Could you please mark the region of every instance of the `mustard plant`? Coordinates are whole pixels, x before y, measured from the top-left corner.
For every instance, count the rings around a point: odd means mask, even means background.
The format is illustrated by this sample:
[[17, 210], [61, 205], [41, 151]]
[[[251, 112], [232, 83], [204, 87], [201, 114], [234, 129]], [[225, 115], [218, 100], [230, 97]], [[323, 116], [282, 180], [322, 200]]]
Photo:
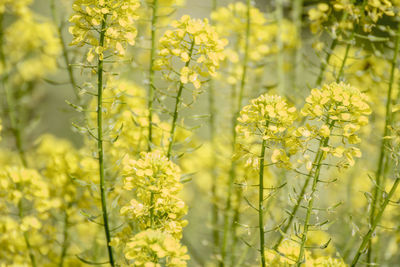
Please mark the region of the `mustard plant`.
[[[351, 166], [355, 165], [354, 157], [361, 157], [361, 151], [355, 146], [351, 146], [361, 142], [357, 134], [360, 128], [368, 123], [367, 117], [371, 112], [366, 95], [362, 94], [358, 89], [342, 83], [340, 84], [333, 83], [324, 86], [319, 90], [315, 89], [311, 91], [311, 95], [305, 100], [307, 102], [302, 110], [302, 114], [312, 120], [318, 120], [322, 122], [322, 125], [307, 126], [307, 128], [299, 128], [297, 135], [305, 137], [307, 143], [314, 139], [319, 141], [318, 149], [312, 161], [307, 155], [303, 155], [305, 167], [309, 172], [305, 181], [312, 181], [311, 191], [306, 199], [307, 203], [306, 214], [303, 229], [300, 236], [300, 250], [296, 263], [299, 267], [304, 261], [304, 254], [308, 231], [310, 226], [312, 227], [311, 218], [313, 212], [317, 191], [324, 159], [329, 156], [346, 159], [344, 161], [340, 161], [335, 165], [339, 167], [348, 165]], [[349, 144], [348, 148], [334, 142], [335, 136], [342, 140], [343, 144]]]
[[[209, 24], [207, 19], [203, 20], [198, 20], [192, 19], [186, 15], [179, 20], [173, 22], [174, 30], [167, 30], [160, 40], [158, 56], [154, 64], [154, 68], [163, 72], [163, 77], [174, 85], [174, 83], [178, 83], [174, 109], [172, 114], [172, 118], [169, 142], [166, 154], [168, 158], [171, 158], [172, 149], [174, 141], [179, 108], [182, 103], [182, 93], [185, 86], [191, 83], [194, 87], [193, 95], [195, 96], [200, 93], [199, 89], [208, 77], [215, 76], [221, 60], [224, 58], [223, 49], [227, 42], [225, 39], [220, 39], [213, 27]], [[177, 70], [174, 69], [173, 60], [177, 58], [185, 64]]]
[[[265, 210], [264, 203], [265, 199], [264, 188], [264, 167], [273, 164], [284, 166], [289, 164], [288, 157], [284, 149], [279, 148], [280, 144], [284, 146], [292, 142], [288, 141], [287, 130], [292, 124], [296, 117], [296, 108], [288, 106], [285, 100], [279, 96], [266, 94], [261, 96], [256, 99], [252, 100], [250, 105], [244, 107], [240, 113], [238, 120], [240, 124], [236, 128], [238, 135], [242, 136], [246, 139], [255, 139], [262, 142], [261, 146], [260, 153], [255, 160], [256, 162], [252, 164], [257, 166], [259, 174], [258, 194], [258, 204], [257, 208], [258, 214], [259, 242], [259, 248], [262, 267], [266, 266], [265, 256], [264, 252], [265, 246], [265, 237], [264, 214]], [[267, 148], [273, 150], [270, 163], [265, 164], [265, 154]], [[292, 147], [289, 153], [295, 153], [297, 149]]]
[[74, 12], [69, 21], [74, 24], [69, 30], [73, 36], [72, 45], [82, 46], [88, 43], [89, 49], [87, 56], [87, 60], [90, 64], [96, 57], [97, 61], [97, 106], [96, 110], [97, 114], [97, 135], [95, 138], [97, 142], [97, 153], [99, 172], [99, 182], [102, 214], [107, 248], [110, 266], [115, 266], [113, 253], [111, 245], [111, 238], [107, 208], [107, 189], [105, 183], [105, 174], [103, 141], [103, 92], [105, 84], [104, 77], [104, 61], [108, 54], [122, 56], [126, 55], [126, 45], [135, 45], [135, 39], [137, 32], [135, 25], [137, 18], [136, 11], [140, 5], [137, 0], [123, 1], [108, 1], [100, 0], [96, 1], [84, 0], [75, 0], [73, 6]]
[[[190, 258], [186, 255], [186, 248], [179, 245], [179, 240], [182, 236], [182, 229], [188, 222], [181, 218], [188, 212], [185, 203], [176, 195], [181, 191], [183, 186], [180, 182], [180, 168], [172, 162], [160, 151], [154, 151], [152, 152], [141, 152], [139, 160], [134, 160], [127, 158], [123, 162], [124, 185], [124, 189], [133, 192], [135, 196], [129, 203], [121, 208], [121, 214], [125, 216], [136, 224], [140, 232], [133, 236], [126, 244], [124, 250], [125, 256], [128, 260], [135, 259], [135, 265], [155, 264], [166, 258], [166, 266], [186, 266], [185, 260]], [[157, 248], [151, 245], [155, 241], [159, 246]], [[126, 236], [120, 238], [126, 239]]]

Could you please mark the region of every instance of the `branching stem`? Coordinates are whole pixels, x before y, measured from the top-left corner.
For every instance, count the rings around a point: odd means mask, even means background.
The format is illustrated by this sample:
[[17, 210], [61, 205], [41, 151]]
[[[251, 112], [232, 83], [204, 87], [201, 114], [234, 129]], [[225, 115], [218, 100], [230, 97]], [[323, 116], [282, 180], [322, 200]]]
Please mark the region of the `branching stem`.
[[[97, 108], [97, 122], [98, 134], [97, 138], [98, 158], [99, 165], [100, 187], [102, 214], [106, 239], [107, 245], [106, 243], [109, 258], [109, 262], [112, 267], [115, 266], [112, 248], [110, 243], [111, 241], [111, 236], [109, 228], [109, 223], [107, 209], [107, 192], [105, 182], [104, 154], [103, 145], [103, 121], [102, 117], [103, 109], [103, 60], [99, 55], [98, 64], [98, 68], [97, 72], [98, 78]], [[101, 27], [99, 42], [99, 46], [103, 48], [105, 39], [106, 23], [107, 17], [108, 16], [104, 15]]]
[[[397, 61], [400, 45], [400, 25], [399, 23], [396, 39], [395, 45], [394, 52], [391, 64], [391, 69], [386, 102], [385, 121], [384, 129], [380, 147], [376, 173], [375, 174], [376, 184], [374, 189], [372, 202], [371, 205], [370, 221], [370, 225], [372, 225], [375, 219], [375, 215], [378, 203], [380, 202], [381, 193], [382, 181], [381, 179], [384, 167], [384, 160], [386, 155], [385, 150], [387, 143], [387, 139], [383, 138], [389, 134], [389, 127], [392, 123], [392, 100], [393, 88], [395, 77], [395, 70], [397, 65]], [[368, 260], [371, 261], [372, 253], [372, 244], [369, 240]]]

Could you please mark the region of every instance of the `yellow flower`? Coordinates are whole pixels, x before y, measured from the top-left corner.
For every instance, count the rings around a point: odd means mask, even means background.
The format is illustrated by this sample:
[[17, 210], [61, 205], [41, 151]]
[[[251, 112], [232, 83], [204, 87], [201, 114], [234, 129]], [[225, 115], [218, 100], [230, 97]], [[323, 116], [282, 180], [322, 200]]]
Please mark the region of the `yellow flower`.
[[43, 78], [49, 73], [54, 72], [57, 68], [57, 60], [60, 50], [60, 46], [59, 41], [56, 37], [56, 29], [50, 22], [38, 22], [32, 14], [28, 16], [24, 16], [18, 19], [4, 30], [4, 40], [3, 49], [7, 52], [7, 56], [5, 66], [0, 66], [0, 73], [5, 72], [10, 73], [10, 79], [12, 83], [17, 84], [34, 81]]
[[24, 16], [29, 15], [30, 12], [28, 7], [32, 2], [32, 0], [2, 0], [0, 3], [0, 14], [8, 13], [15, 14], [19, 16]]
[[[371, 112], [368, 102], [369, 98], [358, 89], [348, 84], [340, 83], [324, 84], [321, 89], [312, 89], [311, 94], [306, 99], [306, 103], [301, 111], [302, 115], [307, 117], [311, 121], [323, 121], [323, 125], [307, 125], [311, 132], [310, 137], [306, 139], [306, 142], [316, 137], [326, 138], [330, 138], [331, 143], [352, 144], [357, 144], [361, 142], [360, 138], [357, 135], [361, 128], [367, 124], [368, 120], [368, 116]], [[345, 156], [350, 166], [354, 165], [353, 157], [361, 157], [361, 153], [358, 148], [349, 146], [349, 147], [338, 146], [332, 144], [322, 149], [326, 154], [330, 154], [338, 158]], [[299, 128], [296, 136], [302, 136]]]
[[[167, 30], [164, 35], [159, 41], [160, 45], [158, 55], [155, 64], [155, 69], [163, 71], [164, 76], [167, 80], [174, 81], [178, 80], [184, 84], [192, 83], [196, 89], [200, 88], [202, 83], [211, 76], [215, 76], [220, 64], [220, 61], [224, 59], [224, 55], [223, 50], [227, 43], [226, 39], [220, 39], [214, 28], [209, 24], [207, 19], [201, 20], [192, 19], [186, 15], [179, 20], [172, 22], [173, 30]], [[182, 62], [186, 63], [184, 67], [180, 67], [179, 74], [177, 78], [173, 62], [175, 57], [179, 58]]]
[[[102, 60], [105, 52], [109, 51], [121, 56], [125, 55], [125, 47], [128, 45], [134, 45], [137, 32], [135, 22], [138, 18], [136, 12], [140, 5], [139, 0], [111, 0], [107, 1], [101, 0], [75, 0], [73, 6], [74, 13], [69, 20], [74, 25], [69, 28], [69, 32], [73, 35], [73, 39], [71, 45], [75, 45], [82, 46], [87, 44], [91, 47], [87, 55], [87, 59], [89, 62], [93, 60], [96, 54]], [[98, 35], [102, 30], [103, 23], [105, 24], [104, 43], [101, 47]]]
[[[250, 7], [250, 24], [249, 47], [251, 47], [249, 54], [250, 61], [258, 61], [262, 58], [269, 55], [278, 53], [280, 51], [277, 42], [279, 36], [283, 49], [295, 48], [298, 43], [298, 37], [295, 26], [289, 20], [283, 20], [280, 26], [276, 21], [267, 20], [265, 15], [258, 9], [254, 7]], [[244, 54], [245, 44], [245, 38], [242, 38], [246, 31], [247, 7], [243, 2], [238, 2], [227, 5], [227, 7], [221, 7], [219, 8], [211, 14], [211, 18], [215, 25], [217, 33], [226, 38], [234, 38], [238, 40], [238, 49], [241, 54]], [[226, 51], [227, 59], [234, 63], [236, 60], [236, 56], [232, 57], [232, 51]]]
[[183, 186], [180, 182], [180, 171], [179, 167], [169, 160], [159, 151], [155, 151], [150, 153], [141, 152], [139, 160], [125, 158], [122, 164], [123, 168], [124, 182], [124, 189], [135, 193], [136, 197], [121, 209], [121, 214], [126, 216], [131, 219], [135, 219], [139, 224], [143, 231], [152, 225], [156, 228], [164, 231], [178, 238], [182, 236], [182, 229], [188, 222], [180, 219], [188, 212], [185, 203], [176, 195], [181, 191]]
[[187, 249], [179, 243], [180, 242], [170, 235], [156, 230], [150, 229], [138, 233], [127, 243], [124, 251], [125, 257], [129, 260], [134, 260], [134, 266], [147, 267], [161, 267], [160, 262], [165, 262], [165, 267], [183, 267], [187, 266], [186, 261], [191, 258], [187, 254]]
[[[258, 141], [263, 140], [267, 142], [267, 146], [275, 146], [271, 157], [271, 161], [281, 167], [290, 167], [290, 163], [288, 154], [293, 154], [297, 152], [298, 148], [298, 144], [291, 134], [292, 125], [297, 116], [296, 113], [296, 108], [288, 105], [285, 99], [279, 96], [275, 95], [264, 94], [255, 99], [251, 100], [251, 104], [244, 107], [241, 111], [238, 120], [239, 124], [236, 128], [238, 135], [243, 138], [243, 142], [247, 144]], [[283, 146], [283, 149], [278, 149], [277, 146]]]

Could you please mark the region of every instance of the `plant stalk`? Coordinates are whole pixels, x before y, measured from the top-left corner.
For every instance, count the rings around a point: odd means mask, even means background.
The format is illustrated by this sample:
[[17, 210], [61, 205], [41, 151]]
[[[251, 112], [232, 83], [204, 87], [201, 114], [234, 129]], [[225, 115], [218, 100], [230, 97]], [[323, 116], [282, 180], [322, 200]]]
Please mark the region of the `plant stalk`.
[[390, 200], [394, 194], [400, 182], [400, 178], [396, 178], [396, 179], [389, 193], [385, 199], [370, 228], [366, 235], [364, 237], [360, 246], [357, 251], [355, 256], [351, 264], [351, 267], [355, 267], [358, 262], [361, 255], [365, 249], [371, 238], [382, 217], [383, 214]]
[[259, 248], [262, 267], [266, 266], [264, 249], [265, 245], [265, 240], [264, 223], [263, 216], [264, 208], [263, 204], [264, 198], [264, 163], [266, 144], [266, 140], [263, 140], [261, 148], [260, 162], [259, 167], [259, 186], [258, 207], [259, 231], [259, 240], [260, 248]]
[[[107, 209], [107, 201], [105, 179], [104, 157], [103, 142], [103, 121], [102, 117], [103, 107], [103, 63], [103, 59], [99, 57], [98, 62], [98, 83], [97, 106], [97, 113], [98, 135], [97, 139], [98, 159], [99, 164], [100, 186], [102, 213], [105, 235], [107, 244], [107, 248], [110, 266], [114, 267], [115, 266], [112, 248], [110, 244], [111, 240], [111, 236], [109, 228], [109, 223]], [[104, 45], [106, 26], [106, 20], [108, 16], [104, 15], [101, 27], [99, 43], [99, 47], [103, 47]]]
[[68, 231], [69, 225], [69, 216], [67, 212], [68, 211], [65, 211], [64, 218], [64, 222], [63, 237], [63, 241], [61, 251], [60, 261], [58, 266], [61, 267], [63, 267], [65, 259], [69, 245], [69, 235]]
[[[375, 174], [376, 184], [374, 190], [369, 221], [370, 225], [372, 225], [375, 219], [375, 215], [378, 203], [380, 203], [382, 182], [381, 178], [383, 171], [384, 163], [386, 155], [385, 150], [387, 144], [387, 140], [383, 138], [389, 134], [389, 127], [392, 123], [392, 118], [393, 118], [391, 109], [392, 105], [392, 100], [393, 88], [395, 77], [395, 73], [400, 45], [400, 25], [399, 23], [396, 39], [393, 58], [392, 57], [391, 67], [390, 78], [388, 86], [387, 98], [386, 103], [385, 120], [385, 124], [382, 138], [380, 147], [380, 151], [378, 160], [377, 169]], [[369, 239], [368, 259], [368, 263], [372, 261], [372, 243]]]
[[[178, 117], [178, 111], [180, 104], [180, 102], [184, 86], [184, 83], [180, 81], [179, 84], [178, 92], [176, 98], [174, 110], [172, 123], [170, 133], [169, 143], [167, 153], [167, 159], [171, 159], [172, 148], [174, 141], [175, 132], [176, 128], [176, 124]], [[185, 63], [185, 67], [189, 67], [194, 47], [195, 44], [193, 39], [189, 52], [189, 60]]]

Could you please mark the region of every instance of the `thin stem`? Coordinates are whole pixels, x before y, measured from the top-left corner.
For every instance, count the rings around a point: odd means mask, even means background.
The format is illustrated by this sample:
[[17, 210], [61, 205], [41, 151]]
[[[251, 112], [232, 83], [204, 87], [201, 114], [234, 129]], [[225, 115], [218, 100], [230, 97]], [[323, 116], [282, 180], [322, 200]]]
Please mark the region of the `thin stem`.
[[345, 65], [348, 58], [348, 56], [350, 49], [351, 45], [350, 43], [346, 45], [345, 54], [341, 64], [340, 69], [336, 78], [336, 79], [337, 84], [340, 80], [343, 74]]
[[62, 25], [59, 25], [58, 26], [55, 3], [55, 0], [51, 0], [51, 4], [50, 4], [53, 21], [56, 26], [57, 24], [57, 30], [59, 37], [60, 42], [62, 49], [62, 54], [67, 70], [71, 86], [73, 88], [76, 98], [79, 103], [81, 102], [81, 97], [79, 93], [79, 89], [78, 87], [75, 79], [73, 70], [68, 51], [66, 43], [64, 37], [62, 33]]
[[[381, 178], [384, 165], [385, 154], [385, 149], [387, 141], [384, 137], [389, 134], [389, 127], [392, 123], [392, 110], [391, 112], [393, 88], [395, 77], [395, 72], [400, 45], [400, 25], [399, 23], [397, 33], [395, 46], [394, 53], [391, 64], [390, 80], [389, 80], [387, 96], [386, 103], [385, 124], [382, 138], [380, 148], [379, 158], [375, 175], [376, 179], [376, 184], [371, 205], [370, 221], [370, 225], [372, 225], [375, 217], [377, 206], [380, 200], [382, 183]], [[368, 252], [368, 258], [370, 262], [372, 255], [372, 242], [370, 242], [370, 246]]]
[[396, 191], [397, 188], [400, 182], [400, 178], [396, 178], [396, 179], [389, 193], [385, 199], [370, 228], [366, 235], [364, 237], [360, 246], [357, 251], [355, 256], [351, 264], [351, 267], [357, 266], [356, 265], [361, 255], [365, 249], [371, 238], [377, 226], [380, 221], [383, 214], [390, 200]]
[[334, 50], [337, 44], [337, 39], [333, 39], [331, 44], [328, 52], [327, 52], [325, 60], [321, 63], [320, 72], [316, 81], [316, 86], [320, 86], [322, 83], [324, 76], [326, 70], [330, 60], [332, 53]]
[[296, 201], [296, 203], [291, 212], [289, 216], [288, 222], [286, 224], [283, 230], [282, 231], [283, 234], [280, 235], [279, 238], [275, 244], [273, 248], [276, 249], [278, 249], [280, 245], [284, 238], [284, 236], [289, 230], [291, 226], [297, 212], [303, 199], [310, 181], [311, 181], [311, 176], [312, 170], [310, 170], [309, 174], [308, 174], [305, 182]]
[[[32, 267], [36, 267], [37, 266], [35, 256], [34, 256], [32, 247], [30, 243], [28, 234], [25, 230], [23, 233], [24, 241], [27, 247], [31, 264], [32, 264]], [[18, 214], [21, 221], [22, 221], [23, 217], [23, 211], [22, 204], [22, 200], [20, 200], [18, 204]]]
[[264, 222], [263, 218], [264, 206], [263, 207], [264, 194], [263, 189], [264, 191], [264, 163], [266, 144], [266, 140], [263, 140], [261, 148], [261, 151], [259, 167], [259, 191], [258, 208], [259, 230], [259, 236], [260, 248], [259, 248], [261, 260], [262, 267], [266, 267], [265, 259], [265, 255], [264, 251], [265, 243]]
[[[167, 158], [169, 159], [171, 158], [172, 148], [174, 141], [174, 137], [176, 128], [176, 124], [178, 117], [178, 111], [180, 104], [180, 102], [184, 86], [184, 83], [180, 81], [179, 84], [178, 93], [177, 93], [172, 122], [170, 134], [169, 143], [167, 153]], [[194, 47], [195, 44], [193, 39], [189, 52], [189, 60], [185, 63], [185, 67], [189, 67]]]
[[[98, 64], [98, 87], [97, 110], [98, 138], [97, 137], [98, 158], [99, 166], [100, 184], [101, 202], [102, 210], [102, 214], [107, 245], [107, 249], [109, 258], [110, 265], [114, 267], [115, 266], [114, 261], [112, 248], [110, 244], [111, 238], [109, 227], [108, 215], [107, 210], [107, 201], [105, 179], [104, 157], [103, 142], [103, 121], [102, 117], [103, 107], [103, 97], [102, 99], [103, 91], [103, 60], [99, 55]], [[106, 20], [108, 16], [104, 15], [101, 27], [99, 43], [100, 48], [104, 46], [106, 26]]]
[[[310, 199], [308, 203], [305, 221], [301, 240], [300, 249], [299, 255], [296, 263], [298, 267], [302, 266], [305, 248], [309, 226], [312, 211], [315, 197], [314, 196], [316, 192], [322, 164], [321, 165], [324, 153], [321, 149], [321, 147], [326, 147], [329, 142], [329, 137], [325, 138], [321, 139], [319, 148], [316, 156], [314, 162], [313, 166], [315, 166], [315, 172], [312, 180], [313, 180], [311, 191]], [[329, 128], [332, 129], [334, 125], [335, 121], [331, 121], [329, 124]]]
[[149, 113], [148, 118], [149, 122], [148, 135], [148, 151], [151, 151], [151, 149], [153, 138], [152, 128], [153, 116], [154, 89], [154, 66], [156, 47], [157, 23], [158, 17], [157, 13], [158, 9], [158, 0], [154, 0], [152, 3], [152, 8], [151, 31], [151, 49], [150, 53], [149, 72], [149, 83], [148, 110]]
[[[243, 100], [244, 91], [246, 83], [247, 72], [248, 68], [249, 50], [249, 41], [251, 20], [250, 13], [251, 5], [251, 1], [247, 0], [247, 17], [245, 39], [245, 44], [243, 66], [239, 93], [237, 105], [237, 109], [233, 117], [233, 138], [232, 142], [233, 146], [233, 153], [234, 153], [237, 135], [235, 130], [238, 116], [239, 116]], [[224, 228], [222, 248], [221, 252], [222, 256], [222, 261], [220, 265], [224, 267], [225, 263], [227, 250], [228, 238], [229, 224], [229, 216], [231, 212], [232, 200], [233, 183], [236, 175], [236, 162], [232, 159], [229, 173], [228, 188], [228, 193], [226, 203], [226, 209], [224, 213]]]
[[69, 245], [69, 235], [68, 231], [69, 225], [69, 216], [66, 210], [64, 216], [63, 236], [63, 241], [61, 251], [60, 261], [58, 266], [61, 267], [63, 267], [65, 259]]

